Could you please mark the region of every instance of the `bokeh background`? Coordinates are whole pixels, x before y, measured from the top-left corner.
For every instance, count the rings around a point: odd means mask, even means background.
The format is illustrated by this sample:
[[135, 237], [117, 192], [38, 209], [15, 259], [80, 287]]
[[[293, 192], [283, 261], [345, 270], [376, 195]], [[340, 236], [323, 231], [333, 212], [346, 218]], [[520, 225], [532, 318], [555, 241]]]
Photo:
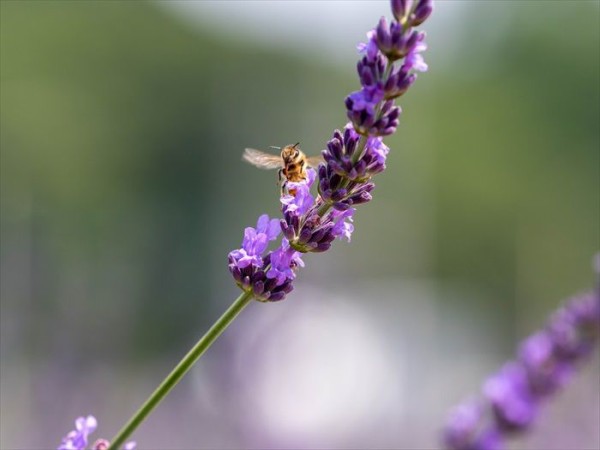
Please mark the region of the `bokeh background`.
[[[201, 2], [1, 1], [1, 355], [0, 448], [5, 449], [54, 449], [78, 415], [95, 414], [101, 425], [94, 437], [111, 437], [178, 360], [239, 293], [226, 268], [226, 253], [240, 245], [243, 229], [263, 213], [278, 215], [276, 174], [253, 169], [241, 161], [241, 149], [300, 142], [307, 153], [316, 154], [345, 119], [343, 98], [357, 87], [355, 46], [389, 9], [388, 2]], [[392, 150], [372, 202], [358, 209], [352, 244], [339, 243], [327, 254], [307, 256], [293, 295], [279, 304], [251, 304], [134, 436], [142, 449], [245, 448], [438, 448], [439, 431], [449, 407], [478, 390], [483, 379], [513, 355], [517, 342], [539, 327], [564, 298], [594, 286], [591, 258], [599, 248], [600, 7], [598, 1], [440, 2], [426, 26], [430, 48], [425, 55], [430, 67], [401, 101], [404, 112], [398, 133], [386, 141]], [[600, 369], [597, 355], [563, 392], [547, 404], [533, 433], [513, 443], [514, 448], [594, 449], [600, 446]]]

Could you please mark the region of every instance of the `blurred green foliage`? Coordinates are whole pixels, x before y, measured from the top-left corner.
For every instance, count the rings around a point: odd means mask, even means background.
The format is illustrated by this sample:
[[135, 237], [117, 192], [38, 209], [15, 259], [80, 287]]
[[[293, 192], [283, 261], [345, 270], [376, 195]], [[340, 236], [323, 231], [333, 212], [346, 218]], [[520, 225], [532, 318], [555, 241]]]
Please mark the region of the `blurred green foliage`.
[[[458, 55], [453, 73], [436, 73], [436, 104], [428, 109], [434, 116], [434, 142], [436, 167], [437, 239], [437, 272], [441, 277], [462, 279], [472, 282], [488, 284], [503, 302], [520, 302], [521, 313], [533, 312], [539, 318], [562, 298], [592, 283], [591, 257], [600, 248], [600, 127], [600, 42], [597, 6], [590, 2], [557, 2], [551, 5], [537, 2], [524, 2], [510, 11], [505, 31], [494, 51], [476, 46]], [[472, 8], [466, 40], [475, 44], [506, 5], [486, 3]]]
[[[59, 437], [68, 418], [92, 408], [105, 430], [116, 429], [141, 395], [239, 293], [226, 269], [226, 254], [241, 243], [244, 227], [253, 225], [260, 214], [278, 215], [276, 174], [256, 170], [240, 161], [243, 147], [265, 148], [299, 141], [306, 152], [314, 155], [346, 120], [343, 98], [358, 86], [353, 64], [339, 67], [285, 52], [260, 48], [225, 23], [219, 36], [181, 22], [162, 5], [137, 1], [1, 1], [0, 10], [0, 264], [2, 379], [14, 402], [2, 400], [3, 447], [38, 448]], [[328, 253], [307, 256], [295, 288], [338, 294], [362, 284], [372, 297], [362, 299], [374, 316], [402, 310], [402, 318], [386, 317], [382, 336], [391, 336], [404, 322], [407, 335], [431, 337], [417, 342], [384, 342], [398, 354], [408, 345], [423, 359], [409, 362], [407, 372], [428, 371], [427, 395], [412, 386], [399, 386], [415, 398], [393, 409], [408, 408], [416, 440], [441, 412], [427, 410], [426, 427], [413, 412], [427, 409], [426, 396], [450, 406], [453, 388], [467, 371], [486, 373], [486, 365], [513, 354], [515, 342], [537, 328], [562, 299], [594, 283], [589, 260], [600, 247], [600, 39], [597, 1], [465, 2], [466, 20], [452, 21], [442, 1], [428, 23], [430, 68], [400, 102], [404, 111], [398, 133], [385, 141], [391, 148], [387, 172], [377, 179], [374, 200], [358, 210], [352, 244], [339, 243]], [[158, 416], [140, 431], [148, 443], [153, 434], [172, 444], [168, 423], [180, 424], [184, 415], [203, 425], [176, 431], [182, 443], [228, 446], [225, 435], [245, 442], [243, 429], [229, 411], [210, 404], [220, 393], [197, 392], [193, 402], [186, 396], [195, 390], [189, 386], [171, 398], [172, 422]], [[434, 307], [399, 304], [392, 291], [406, 280], [407, 289], [435, 284], [441, 301]], [[229, 373], [235, 345], [225, 339], [208, 354], [223, 364], [203, 365], [203, 369]], [[217, 376], [228, 394], [236, 379]], [[135, 371], [160, 367], [145, 380]], [[481, 337], [480, 347], [464, 341], [474, 334]], [[451, 360], [448, 371], [429, 370]], [[336, 26], [353, 27], [340, 16]], [[289, 32], [309, 34], [315, 31], [295, 28]], [[470, 333], [451, 333], [467, 326]], [[485, 348], [485, 358], [472, 352]]]
[[[265, 147], [300, 139], [310, 148], [318, 146], [314, 136], [326, 136], [333, 124], [343, 121], [342, 93], [350, 89], [331, 71], [282, 55], [275, 55], [192, 32], [146, 2], [2, 2], [2, 223], [4, 263], [12, 266], [11, 255], [32, 250], [31, 302], [35, 331], [31, 351], [43, 354], [59, 351], [53, 338], [45, 339], [64, 318], [55, 303], [84, 304], [97, 320], [73, 331], [73, 335], [82, 335], [81, 347], [114, 353], [114, 346], [93, 347], [106, 326], [130, 328], [138, 338], [137, 350], [180, 349], [187, 332], [196, 334], [211, 291], [230, 288], [218, 297], [225, 303], [236, 291], [226, 272], [226, 253], [239, 244], [244, 227], [252, 224], [265, 207], [261, 198], [277, 199], [276, 175], [269, 177], [240, 163], [244, 146]], [[17, 312], [27, 313], [18, 294], [7, 287], [4, 301]], [[37, 309], [49, 311], [43, 320], [34, 320]], [[32, 248], [22, 247], [21, 235], [32, 239]], [[74, 284], [81, 288], [80, 297], [66, 291]], [[277, 213], [276, 200], [269, 203], [270, 214]], [[119, 348], [128, 355], [128, 342], [119, 342]]]
[[[226, 272], [226, 253], [239, 244], [244, 226], [252, 225], [260, 213], [278, 214], [276, 176], [244, 166], [239, 159], [244, 146], [265, 148], [300, 140], [304, 149], [322, 149], [333, 128], [344, 125], [343, 97], [358, 86], [352, 66], [341, 71], [287, 54], [261, 50], [234, 37], [209, 35], [189, 29], [148, 2], [26, 2], [1, 2], [1, 153], [3, 311], [21, 318], [24, 352], [36, 355], [68, 351], [109, 358], [177, 349], [208, 325], [214, 315], [237, 293]], [[471, 7], [471, 21], [459, 51], [445, 67], [436, 67], [435, 49], [428, 60], [432, 68], [401, 101], [405, 112], [399, 134], [390, 139], [389, 169], [378, 184], [374, 202], [358, 212], [353, 246], [339, 246], [323, 257], [311, 257], [299, 283], [356, 277], [422, 277], [479, 287], [509, 329], [518, 313], [537, 323], [561, 298], [591, 283], [590, 258], [599, 247], [599, 37], [596, 5], [584, 2], [527, 3], [510, 10], [505, 33], [492, 49], [485, 46], [486, 25], [495, 19], [497, 5], [487, 2]], [[123, 330], [98, 340], [107, 328]], [[54, 337], [58, 325], [62, 338]]]

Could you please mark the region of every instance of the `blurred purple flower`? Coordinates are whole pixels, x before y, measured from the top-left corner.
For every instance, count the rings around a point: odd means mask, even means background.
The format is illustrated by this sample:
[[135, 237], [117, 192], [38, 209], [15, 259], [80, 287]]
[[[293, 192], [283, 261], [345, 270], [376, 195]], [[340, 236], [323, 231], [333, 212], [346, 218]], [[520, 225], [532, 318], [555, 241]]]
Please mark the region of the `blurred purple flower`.
[[[75, 430], [70, 431], [63, 439], [57, 450], [86, 450], [88, 443], [88, 436], [95, 431], [97, 427], [97, 419], [93, 416], [89, 415], [86, 417], [80, 417], [75, 420]], [[105, 450], [109, 447], [110, 443], [104, 439], [99, 439], [92, 445], [91, 450]], [[132, 441], [125, 444], [123, 448], [125, 450], [134, 450], [136, 446], [135, 442]]]
[[475, 405], [472, 401], [466, 402], [452, 411], [444, 429], [443, 439], [446, 448], [454, 450], [486, 450], [490, 448], [503, 448], [501, 436], [528, 429], [535, 420], [542, 399], [548, 397], [560, 387], [564, 386], [581, 361], [586, 357], [597, 342], [600, 331], [600, 289], [571, 299], [551, 316], [544, 329], [526, 338], [519, 347], [517, 359], [506, 364], [500, 371], [489, 378], [483, 385], [483, 399]]
[[500, 372], [494, 375], [486, 381], [483, 388], [484, 394], [491, 405], [499, 423], [503, 426], [509, 428], [523, 428], [530, 424], [533, 420], [537, 411], [537, 400], [530, 388], [527, 378], [527, 373], [524, 367], [517, 363], [508, 363], [502, 368]]
[[444, 432], [443, 438], [448, 448], [457, 449], [498, 450], [503, 448], [503, 440], [502, 435], [496, 427], [485, 427], [483, 417], [486, 411], [483, 403], [473, 399], [460, 404], [454, 408], [449, 417]]
[[519, 360], [526, 370], [531, 388], [534, 392], [542, 394], [549, 393], [566, 383], [573, 372], [573, 365], [561, 358], [556, 358], [557, 347], [550, 334], [545, 330], [534, 334], [523, 341], [519, 350]]
[[77, 418], [75, 422], [75, 430], [70, 431], [63, 439], [61, 444], [58, 448], [58, 450], [85, 450], [88, 442], [88, 438], [89, 434], [93, 433], [97, 427], [97, 421], [94, 416], [88, 415], [90, 416]]

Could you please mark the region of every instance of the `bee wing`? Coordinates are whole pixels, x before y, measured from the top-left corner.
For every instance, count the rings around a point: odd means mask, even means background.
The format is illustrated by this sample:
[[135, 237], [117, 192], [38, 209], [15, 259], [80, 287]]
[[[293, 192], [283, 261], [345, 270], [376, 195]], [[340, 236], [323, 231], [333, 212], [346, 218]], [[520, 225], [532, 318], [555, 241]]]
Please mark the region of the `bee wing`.
[[257, 150], [256, 149], [246, 148], [243, 155], [243, 159], [249, 163], [259, 168], [266, 169], [277, 169], [283, 167], [283, 162], [281, 157], [277, 155], [274, 155]]
[[308, 166], [316, 168], [322, 162], [324, 162], [324, 160], [322, 156], [320, 154], [319, 156], [315, 156], [307, 157], [306, 160]]

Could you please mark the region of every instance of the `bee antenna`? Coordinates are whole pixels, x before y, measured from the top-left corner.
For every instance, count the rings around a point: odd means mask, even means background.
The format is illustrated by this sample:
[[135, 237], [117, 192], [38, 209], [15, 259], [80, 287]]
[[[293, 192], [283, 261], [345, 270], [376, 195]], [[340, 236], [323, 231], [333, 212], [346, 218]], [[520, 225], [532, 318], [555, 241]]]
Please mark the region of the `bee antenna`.
[[297, 143], [293, 145], [293, 148], [296, 148], [300, 143], [301, 142], [297, 142]]

